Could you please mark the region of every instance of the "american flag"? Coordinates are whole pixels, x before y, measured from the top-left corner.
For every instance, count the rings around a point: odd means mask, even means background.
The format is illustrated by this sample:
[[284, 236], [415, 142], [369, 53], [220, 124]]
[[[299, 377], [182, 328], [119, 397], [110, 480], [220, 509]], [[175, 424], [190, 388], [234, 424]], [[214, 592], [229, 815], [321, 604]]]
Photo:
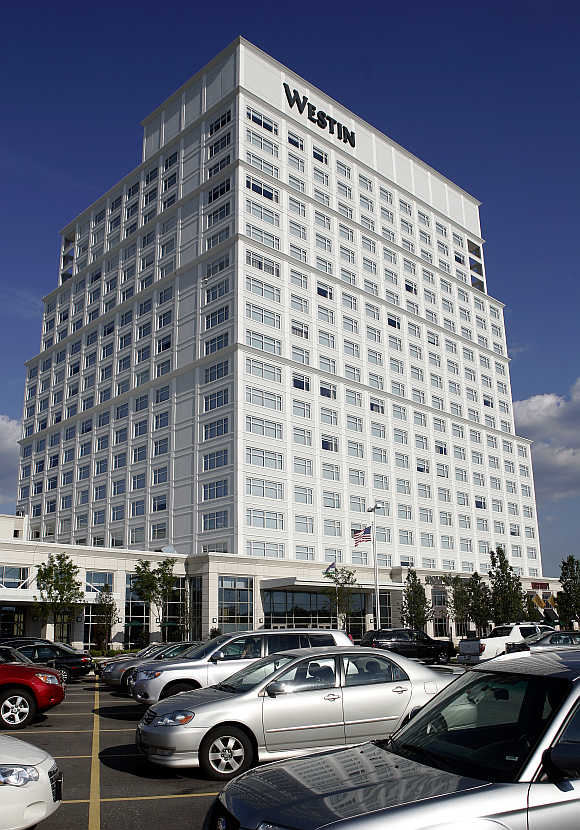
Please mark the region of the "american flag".
[[355, 544], [355, 547], [362, 543], [371, 541], [371, 526], [369, 526], [357, 532], [353, 535], [353, 539]]

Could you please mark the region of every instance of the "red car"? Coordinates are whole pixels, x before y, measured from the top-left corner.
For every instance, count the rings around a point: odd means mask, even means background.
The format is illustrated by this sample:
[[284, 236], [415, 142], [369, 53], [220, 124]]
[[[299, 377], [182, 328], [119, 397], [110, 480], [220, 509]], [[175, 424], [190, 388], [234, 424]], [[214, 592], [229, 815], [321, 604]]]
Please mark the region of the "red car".
[[66, 694], [60, 673], [54, 669], [36, 665], [10, 647], [0, 646], [0, 728], [9, 729], [23, 728], [31, 722], [38, 712], [44, 711], [62, 702]]

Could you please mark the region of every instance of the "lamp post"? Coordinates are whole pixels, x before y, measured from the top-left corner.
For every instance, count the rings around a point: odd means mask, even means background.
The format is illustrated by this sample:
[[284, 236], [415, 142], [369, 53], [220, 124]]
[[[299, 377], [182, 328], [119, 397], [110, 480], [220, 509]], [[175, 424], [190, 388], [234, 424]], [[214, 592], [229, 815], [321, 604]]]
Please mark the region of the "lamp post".
[[378, 501], [371, 507], [367, 508], [367, 512], [372, 513], [373, 515], [372, 526], [372, 543], [374, 570], [375, 592], [375, 630], [380, 630], [381, 625], [380, 612], [379, 572], [378, 567], [378, 563], [376, 549], [375, 518], [376, 510], [384, 505], [384, 501]]

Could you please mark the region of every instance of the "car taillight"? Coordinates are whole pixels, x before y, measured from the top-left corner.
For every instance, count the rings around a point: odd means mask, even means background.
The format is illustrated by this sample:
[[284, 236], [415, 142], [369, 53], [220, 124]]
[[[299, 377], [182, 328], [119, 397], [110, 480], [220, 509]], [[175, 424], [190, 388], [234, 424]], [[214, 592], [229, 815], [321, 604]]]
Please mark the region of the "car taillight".
[[484, 643], [480, 643], [479, 650], [480, 656], [485, 650], [486, 646]]
[[81, 662], [90, 662], [90, 658], [88, 657], [82, 657], [81, 660]]
[[372, 649], [377, 647], [377, 644], [373, 641], [371, 644]]

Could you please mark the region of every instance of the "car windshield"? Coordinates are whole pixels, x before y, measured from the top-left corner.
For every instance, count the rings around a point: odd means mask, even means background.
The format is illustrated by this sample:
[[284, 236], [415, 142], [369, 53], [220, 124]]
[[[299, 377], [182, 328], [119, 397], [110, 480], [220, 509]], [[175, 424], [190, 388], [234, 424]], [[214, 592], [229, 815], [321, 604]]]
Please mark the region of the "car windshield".
[[53, 644], [63, 651], [69, 654], [71, 654], [78, 655], [80, 652], [74, 649], [68, 645], [67, 644], [59, 643], [57, 643]]
[[162, 651], [161, 654], [165, 659], [180, 655], [187, 650], [192, 648], [194, 644], [190, 642], [186, 643], [176, 643]]
[[570, 682], [559, 678], [512, 673], [472, 671], [467, 673], [449, 686], [420, 712], [412, 721], [391, 739], [377, 744], [397, 754], [454, 774], [494, 782], [515, 782], [570, 689]]
[[231, 638], [231, 635], [220, 635], [205, 643], [199, 644], [184, 652], [180, 655], [182, 658], [195, 660], [196, 659], [202, 659], [214, 651], [216, 647], [227, 641]]
[[489, 638], [504, 637], [510, 636], [512, 630], [512, 626], [500, 626], [493, 629], [488, 636]]
[[295, 656], [278, 654], [260, 659], [244, 669], [229, 677], [224, 681], [216, 685], [216, 688], [226, 691], [238, 694], [247, 692], [261, 684], [280, 669], [295, 660]]
[[19, 663], [30, 664], [33, 662], [23, 654], [10, 647], [0, 646], [0, 663]]

